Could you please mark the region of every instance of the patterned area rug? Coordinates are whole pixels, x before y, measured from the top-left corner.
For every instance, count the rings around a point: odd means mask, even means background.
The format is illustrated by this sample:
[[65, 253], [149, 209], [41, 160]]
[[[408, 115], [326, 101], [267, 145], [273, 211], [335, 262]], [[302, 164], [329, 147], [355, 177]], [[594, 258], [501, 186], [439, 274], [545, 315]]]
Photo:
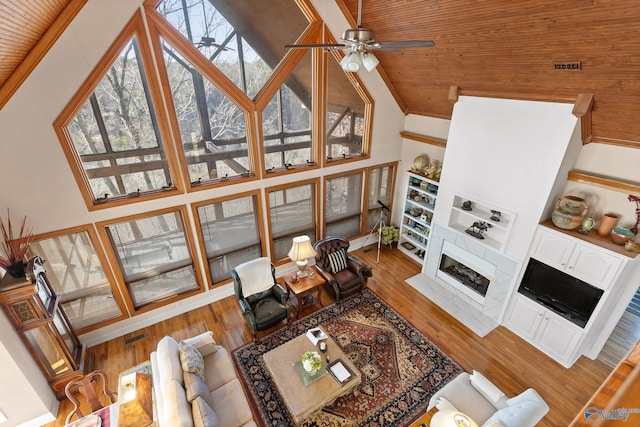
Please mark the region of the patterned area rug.
[[370, 290], [366, 289], [361, 293], [354, 295], [295, 322], [272, 334], [248, 344], [232, 352], [237, 367], [247, 392], [260, 414], [262, 425], [271, 427], [294, 425], [262, 361], [262, 354], [304, 333], [309, 329], [321, 325], [341, 347], [363, 374], [363, 380], [354, 393], [337, 399], [334, 403], [305, 421], [303, 427], [406, 426], [425, 411], [430, 397], [456, 375], [461, 369], [401, 316]]

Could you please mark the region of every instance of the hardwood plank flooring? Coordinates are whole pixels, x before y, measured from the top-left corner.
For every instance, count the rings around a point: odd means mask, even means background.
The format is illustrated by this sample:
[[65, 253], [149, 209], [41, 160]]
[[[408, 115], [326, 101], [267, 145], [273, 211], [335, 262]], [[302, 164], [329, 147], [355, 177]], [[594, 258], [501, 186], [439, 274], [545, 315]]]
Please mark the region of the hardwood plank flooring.
[[[399, 251], [385, 247], [381, 251], [380, 264], [376, 263], [376, 246], [372, 245], [353, 252], [374, 268], [368, 286], [467, 371], [478, 370], [490, 379], [510, 397], [532, 387], [536, 389], [552, 409], [538, 425], [545, 426], [567, 426], [608, 375], [612, 368], [601, 361], [593, 361], [582, 356], [570, 370], [561, 366], [505, 328], [500, 326], [482, 339], [403, 281], [419, 272], [419, 266]], [[147, 359], [162, 336], [170, 335], [179, 340], [211, 329], [217, 341], [231, 351], [253, 339], [233, 296], [93, 347], [87, 350], [94, 356], [94, 368], [105, 370], [111, 382], [111, 388], [115, 390], [118, 373]], [[46, 427], [63, 427], [65, 415], [71, 410], [70, 402], [62, 401], [60, 405], [58, 419]], [[302, 316], [320, 308], [318, 303], [303, 306]], [[320, 296], [325, 305], [331, 303], [330, 298], [324, 291]], [[126, 345], [128, 340], [142, 334], [145, 336]]]

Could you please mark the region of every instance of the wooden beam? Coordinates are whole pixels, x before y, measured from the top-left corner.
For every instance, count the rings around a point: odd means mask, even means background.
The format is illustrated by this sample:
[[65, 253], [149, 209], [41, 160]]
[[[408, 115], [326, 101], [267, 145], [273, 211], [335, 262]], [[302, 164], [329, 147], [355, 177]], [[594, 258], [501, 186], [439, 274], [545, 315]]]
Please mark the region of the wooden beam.
[[458, 86], [450, 86], [448, 97], [448, 98], [451, 102], [455, 104], [457, 101], [459, 97], [460, 91]]
[[571, 181], [585, 183], [611, 190], [629, 194], [630, 193], [640, 195], [640, 184], [636, 183], [626, 182], [619, 180], [576, 171], [570, 171], [568, 174], [568, 180]]
[[426, 136], [410, 132], [405, 131], [401, 131], [400, 134], [402, 138], [408, 139], [429, 144], [444, 148], [446, 145], [446, 140]]

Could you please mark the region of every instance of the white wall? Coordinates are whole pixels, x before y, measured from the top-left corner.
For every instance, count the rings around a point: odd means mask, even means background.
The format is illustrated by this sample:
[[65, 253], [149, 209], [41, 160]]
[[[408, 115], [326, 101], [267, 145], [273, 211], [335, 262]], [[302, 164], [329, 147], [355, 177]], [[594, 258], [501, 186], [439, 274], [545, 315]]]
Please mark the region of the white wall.
[[[2, 340], [0, 344], [0, 359], [2, 388], [0, 386], [0, 410], [7, 418], [7, 422], [2, 424], [3, 427], [11, 427], [23, 425], [40, 425], [54, 420], [57, 414], [58, 402], [55, 397], [40, 369], [20, 339], [11, 322], [4, 312], [0, 309], [0, 336]], [[28, 423], [37, 417], [33, 424]]]
[[[54, 121], [91, 72], [123, 27], [140, 7], [142, 0], [89, 0], [83, 9], [0, 113], [0, 139], [2, 145], [3, 165], [0, 169], [0, 182], [6, 183], [0, 191], [0, 213], [5, 217], [7, 208], [11, 208], [12, 218], [19, 221], [23, 215], [28, 215], [28, 223], [37, 234], [143, 212], [170, 206], [187, 205], [192, 202], [285, 183], [295, 179], [305, 179], [398, 160], [400, 156], [400, 132], [403, 128], [405, 118], [377, 72], [360, 72], [361, 77], [375, 103], [371, 158], [363, 161], [274, 178], [257, 182], [246, 183], [92, 212], [87, 210], [52, 125]], [[10, 426], [49, 411], [51, 392], [39, 368], [34, 368], [32, 357], [13, 358], [5, 349], [25, 348], [16, 335], [1, 333], [0, 359], [3, 383], [12, 387], [3, 387], [4, 393], [0, 392], [0, 409], [8, 415]], [[146, 325], [231, 294], [231, 285], [226, 286], [90, 333], [80, 338], [93, 344], [130, 332]], [[315, 6], [338, 38], [348, 25], [335, 2], [315, 0]], [[29, 405], [14, 405], [13, 396], [22, 396]], [[21, 371], [29, 372], [28, 378]]]

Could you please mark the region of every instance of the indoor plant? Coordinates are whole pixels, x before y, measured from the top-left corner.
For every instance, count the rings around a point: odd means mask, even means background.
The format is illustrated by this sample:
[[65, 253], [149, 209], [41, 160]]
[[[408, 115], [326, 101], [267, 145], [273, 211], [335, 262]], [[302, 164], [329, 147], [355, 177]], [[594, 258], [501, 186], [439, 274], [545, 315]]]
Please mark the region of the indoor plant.
[[392, 225], [387, 226], [382, 226], [380, 229], [380, 235], [381, 243], [385, 245], [390, 245], [394, 242], [397, 242], [399, 239], [399, 229]]
[[2, 246], [5, 256], [0, 256], [0, 267], [5, 268], [10, 275], [18, 278], [24, 276], [24, 264], [26, 257], [26, 253], [33, 238], [33, 234], [32, 229], [26, 229], [26, 215], [23, 219], [17, 236], [14, 236], [14, 232], [10, 216], [9, 208], [7, 211], [7, 220], [6, 224], [0, 216], [0, 229], [3, 239]]
[[321, 369], [322, 365], [322, 361], [320, 356], [317, 352], [313, 351], [307, 351], [302, 355], [301, 360], [304, 370], [310, 375], [314, 375]]

